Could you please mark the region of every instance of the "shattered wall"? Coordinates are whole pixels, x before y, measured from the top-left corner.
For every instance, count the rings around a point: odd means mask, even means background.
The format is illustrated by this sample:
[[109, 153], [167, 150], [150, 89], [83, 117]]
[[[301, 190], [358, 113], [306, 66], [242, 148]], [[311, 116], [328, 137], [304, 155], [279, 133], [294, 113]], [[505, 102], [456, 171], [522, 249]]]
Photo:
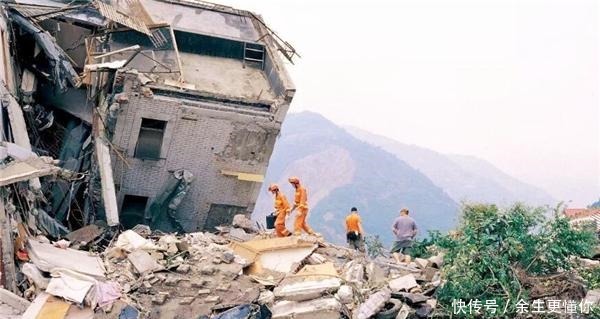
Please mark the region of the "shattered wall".
[[[281, 124], [273, 121], [271, 112], [247, 109], [243, 112], [216, 102], [202, 102], [153, 94], [140, 94], [139, 90], [140, 86], [135, 75], [128, 75], [124, 87], [124, 93], [128, 98], [128, 103], [121, 104], [112, 142], [123, 151], [128, 164], [118, 157], [113, 155], [113, 160], [119, 201], [121, 206], [125, 195], [131, 195], [148, 197], [150, 202], [157, 196], [159, 191], [172, 172], [181, 169], [189, 170], [195, 176], [189, 192], [176, 213], [187, 231], [212, 227], [229, 218], [221, 216], [217, 218], [208, 218], [209, 213], [232, 215], [251, 212], [260, 189], [261, 183], [239, 180], [236, 176], [224, 175], [221, 170], [263, 175], [266, 171], [267, 165]], [[141, 124], [143, 118], [167, 121], [160, 153], [160, 158], [155, 160], [135, 158], [135, 151]]]
[[0, 42], [2, 47], [0, 50], [0, 57], [1, 61], [0, 66], [0, 80], [5, 83], [9, 91], [14, 93], [16, 89], [15, 85], [14, 68], [14, 64], [11, 56], [10, 55], [10, 49], [9, 40], [11, 32], [9, 26], [5, 17], [5, 10], [0, 8]]

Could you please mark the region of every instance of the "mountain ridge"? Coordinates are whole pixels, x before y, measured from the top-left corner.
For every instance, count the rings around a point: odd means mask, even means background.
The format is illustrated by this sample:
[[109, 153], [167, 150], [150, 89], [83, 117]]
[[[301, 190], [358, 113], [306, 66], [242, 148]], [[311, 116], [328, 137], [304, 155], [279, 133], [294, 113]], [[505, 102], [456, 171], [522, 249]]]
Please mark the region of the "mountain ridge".
[[344, 127], [348, 132], [359, 139], [388, 151], [424, 174], [436, 184], [441, 187], [457, 202], [483, 202], [504, 205], [509, 205], [519, 201], [534, 206], [555, 205], [557, 201], [545, 191], [535, 186], [522, 182], [499, 169], [490, 162], [472, 155], [446, 154], [415, 145], [406, 144], [384, 136], [379, 135], [354, 127]]

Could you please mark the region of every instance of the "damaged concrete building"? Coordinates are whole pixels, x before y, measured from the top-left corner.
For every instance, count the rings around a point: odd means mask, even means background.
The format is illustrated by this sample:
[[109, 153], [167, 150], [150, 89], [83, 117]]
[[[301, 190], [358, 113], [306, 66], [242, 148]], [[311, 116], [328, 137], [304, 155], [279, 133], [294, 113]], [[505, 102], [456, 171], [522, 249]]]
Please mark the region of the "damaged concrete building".
[[3, 4], [2, 49], [3, 67], [3, 114], [10, 114], [9, 104], [23, 114], [23, 123], [3, 115], [3, 141], [12, 142], [39, 155], [58, 159], [61, 169], [81, 174], [72, 179], [48, 178], [42, 184], [37, 180], [31, 180], [32, 189], [39, 189], [38, 206], [58, 223], [52, 236], [63, 234], [60, 227], [74, 229], [100, 220], [130, 228], [140, 223], [166, 231], [187, 232], [212, 229], [216, 226], [230, 223], [235, 214], [251, 214], [276, 138], [295, 91], [282, 59], [292, 59], [296, 52], [264, 23], [261, 17], [250, 12], [199, 1], [175, 0], [151, 0], [112, 2], [93, 1], [73, 2], [46, 0], [19, 0]]

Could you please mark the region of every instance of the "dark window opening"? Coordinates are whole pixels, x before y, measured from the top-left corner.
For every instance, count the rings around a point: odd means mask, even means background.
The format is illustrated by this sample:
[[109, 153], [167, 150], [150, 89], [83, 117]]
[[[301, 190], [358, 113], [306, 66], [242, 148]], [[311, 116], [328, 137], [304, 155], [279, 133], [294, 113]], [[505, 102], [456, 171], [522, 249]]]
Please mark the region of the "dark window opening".
[[144, 216], [145, 214], [145, 209], [148, 201], [148, 197], [139, 196], [131, 195], [125, 195], [121, 211], [120, 218], [120, 222], [126, 229], [130, 229], [139, 224], [145, 224]]
[[166, 125], [166, 121], [152, 119], [142, 118], [142, 121], [135, 150], [134, 157], [144, 159], [159, 159]]
[[243, 214], [247, 212], [247, 207], [236, 206], [232, 205], [220, 204], [211, 204], [210, 209], [208, 213], [207, 219], [204, 226], [204, 231], [216, 231], [215, 227], [223, 225], [229, 225], [233, 222], [233, 217], [237, 214]]

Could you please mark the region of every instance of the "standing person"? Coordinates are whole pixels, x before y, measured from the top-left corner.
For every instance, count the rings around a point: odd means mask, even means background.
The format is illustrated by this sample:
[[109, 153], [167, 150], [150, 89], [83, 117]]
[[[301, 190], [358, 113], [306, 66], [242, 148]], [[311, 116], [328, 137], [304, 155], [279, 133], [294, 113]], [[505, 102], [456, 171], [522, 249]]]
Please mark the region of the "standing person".
[[349, 247], [361, 252], [365, 252], [364, 243], [364, 232], [362, 227], [362, 223], [356, 207], [352, 207], [349, 215], [346, 217], [345, 222], [347, 235], [346, 236]]
[[[400, 212], [400, 216], [395, 220], [392, 226], [392, 231], [396, 237], [396, 241], [394, 243], [392, 247], [391, 252], [394, 258], [398, 263], [402, 262], [402, 257], [405, 252], [406, 248], [410, 248], [417, 233], [417, 227], [415, 221], [409, 216], [409, 209], [403, 208]], [[410, 260], [410, 256], [407, 255], [407, 260]]]
[[294, 226], [294, 235], [300, 235], [302, 230], [311, 235], [316, 235], [312, 229], [309, 226], [306, 221], [308, 213], [307, 190], [301, 185], [298, 177], [290, 177], [288, 180], [292, 185], [295, 189], [294, 205], [291, 211], [298, 210], [295, 221]]
[[274, 201], [274, 206], [276, 214], [275, 229], [277, 237], [284, 237], [291, 236], [291, 232], [288, 231], [285, 225], [285, 221], [287, 217], [291, 211], [290, 206], [287, 199], [283, 193], [279, 191], [279, 186], [276, 184], [271, 184], [268, 190], [275, 196]]

